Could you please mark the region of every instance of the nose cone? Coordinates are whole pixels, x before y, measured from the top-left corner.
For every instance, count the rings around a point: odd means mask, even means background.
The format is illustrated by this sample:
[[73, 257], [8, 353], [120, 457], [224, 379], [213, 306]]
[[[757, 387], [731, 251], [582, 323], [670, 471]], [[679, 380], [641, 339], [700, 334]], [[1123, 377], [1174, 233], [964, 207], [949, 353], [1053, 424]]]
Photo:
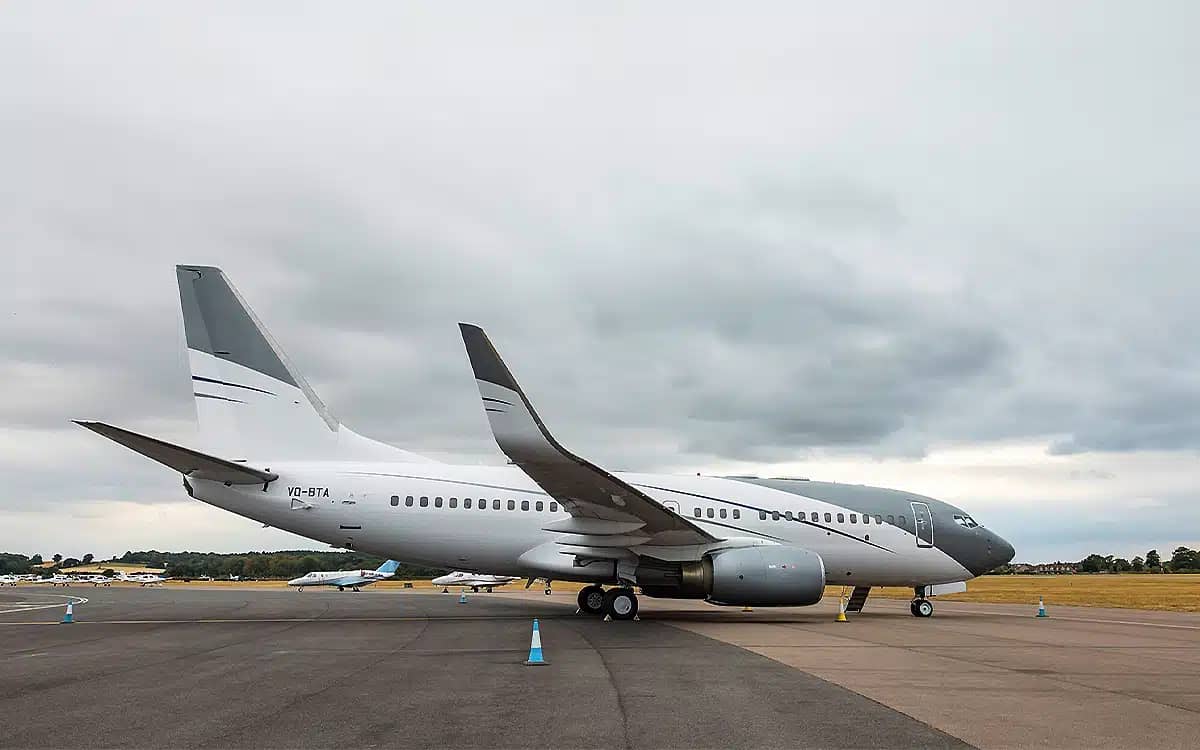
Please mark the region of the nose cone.
[[1014, 558], [1015, 551], [1012, 545], [1007, 541], [995, 534], [993, 548], [997, 561], [994, 567], [996, 567], [1007, 564]]
[[298, 586], [304, 578], [296, 578], [288, 581], [287, 584], [289, 586]]

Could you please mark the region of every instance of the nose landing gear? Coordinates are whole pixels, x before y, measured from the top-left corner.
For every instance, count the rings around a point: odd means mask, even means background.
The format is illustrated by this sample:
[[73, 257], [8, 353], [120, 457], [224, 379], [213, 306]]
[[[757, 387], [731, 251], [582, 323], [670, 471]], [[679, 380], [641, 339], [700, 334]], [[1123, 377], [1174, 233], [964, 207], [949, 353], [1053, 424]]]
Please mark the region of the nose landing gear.
[[917, 617], [926, 618], [931, 617], [934, 611], [933, 603], [922, 597], [917, 597], [910, 604], [910, 610], [913, 616]]

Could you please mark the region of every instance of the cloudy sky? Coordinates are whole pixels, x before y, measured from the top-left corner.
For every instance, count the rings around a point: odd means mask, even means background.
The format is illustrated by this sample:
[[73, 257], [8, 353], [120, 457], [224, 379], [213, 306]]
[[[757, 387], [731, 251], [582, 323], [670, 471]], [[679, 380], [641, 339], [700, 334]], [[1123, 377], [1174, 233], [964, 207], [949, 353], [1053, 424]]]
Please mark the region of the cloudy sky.
[[543, 415], [565, 445], [611, 469], [801, 476], [900, 487], [956, 502], [1015, 543], [1018, 560], [1078, 559], [1092, 550], [1128, 556], [1200, 543], [1200, 58], [1195, 3], [863, 4], [835, 11], [828, 4], [518, 3], [472, 8], [354, 4], [137, 3], [88, 6], [9, 1], [0, 13], [0, 552], [106, 556], [140, 548], [235, 551], [315, 545], [187, 499], [177, 476], [68, 423], [94, 417], [184, 443], [196, 435], [173, 268], [179, 262], [222, 265], [334, 412], [357, 431], [444, 460], [499, 463], [454, 324], [461, 319], [484, 324]]

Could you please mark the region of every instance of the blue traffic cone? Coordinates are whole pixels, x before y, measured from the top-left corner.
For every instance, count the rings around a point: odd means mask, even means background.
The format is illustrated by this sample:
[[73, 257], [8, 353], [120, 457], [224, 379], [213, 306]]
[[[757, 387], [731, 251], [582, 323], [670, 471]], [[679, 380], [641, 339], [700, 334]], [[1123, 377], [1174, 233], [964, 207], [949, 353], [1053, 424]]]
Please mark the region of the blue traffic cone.
[[73, 623], [73, 602], [68, 602], [66, 606], [66, 610], [63, 619], [60, 624], [69, 624]]
[[534, 619], [530, 650], [528, 659], [523, 663], [530, 666], [547, 664], [543, 657], [538, 619]]
[[1039, 597], [1039, 606], [1036, 617], [1040, 618], [1044, 618], [1048, 617], [1045, 607], [1043, 597]]
[[460, 594], [458, 602], [460, 604], [467, 604], [467, 597], [464, 589]]

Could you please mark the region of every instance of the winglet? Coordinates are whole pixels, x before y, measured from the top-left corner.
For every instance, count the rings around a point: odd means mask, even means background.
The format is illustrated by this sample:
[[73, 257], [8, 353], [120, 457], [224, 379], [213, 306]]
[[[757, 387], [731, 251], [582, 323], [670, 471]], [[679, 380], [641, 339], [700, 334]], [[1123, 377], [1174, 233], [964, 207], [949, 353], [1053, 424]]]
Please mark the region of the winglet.
[[266, 484], [278, 478], [277, 474], [219, 458], [100, 422], [72, 420], [79, 425], [183, 474], [193, 478], [225, 482], [231, 484]]
[[517, 465], [528, 462], [555, 462], [565, 458], [575, 461], [580, 460], [561, 446], [549, 432], [482, 328], [468, 323], [460, 323], [461, 333], [493, 434], [501, 450]]

